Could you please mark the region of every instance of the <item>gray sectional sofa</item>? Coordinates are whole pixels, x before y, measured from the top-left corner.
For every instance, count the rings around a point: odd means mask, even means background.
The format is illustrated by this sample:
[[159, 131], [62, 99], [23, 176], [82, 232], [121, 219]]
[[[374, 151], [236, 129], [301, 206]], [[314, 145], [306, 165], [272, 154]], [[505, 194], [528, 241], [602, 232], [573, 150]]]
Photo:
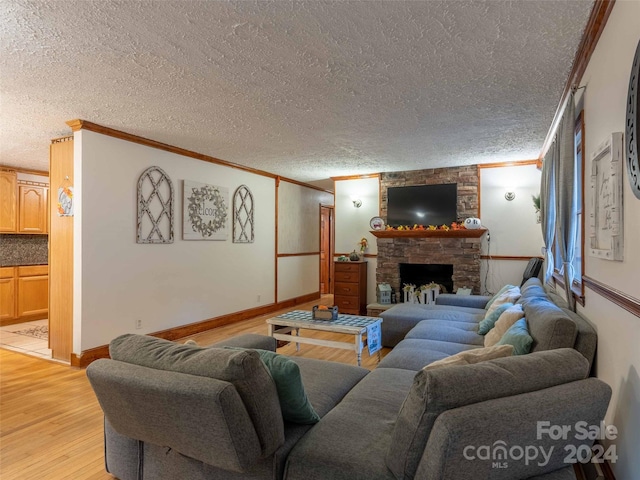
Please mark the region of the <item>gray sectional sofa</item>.
[[[536, 280], [525, 284], [521, 300], [534, 342], [532, 353], [468, 365], [422, 370], [423, 366], [448, 355], [482, 346], [476, 330], [483, 306], [438, 305], [418, 311], [410, 321], [407, 306], [398, 305], [384, 315], [394, 329], [406, 328], [403, 338], [373, 372], [355, 366], [291, 356], [300, 371], [308, 399], [321, 419], [317, 424], [304, 425], [285, 422], [280, 411], [278, 393], [255, 348], [276, 350], [273, 338], [252, 335], [239, 337], [231, 342], [248, 350], [192, 347], [136, 334], [115, 338], [110, 347], [111, 359], [98, 360], [87, 367], [88, 376], [105, 413], [105, 458], [107, 471], [121, 479], [283, 479], [291, 480], [460, 479], [575, 479], [572, 466], [564, 463], [568, 448], [588, 442], [571, 435], [555, 440], [539, 428], [539, 422], [572, 427], [580, 420], [594, 426], [603, 419], [611, 394], [609, 386], [588, 375], [595, 348], [595, 333], [583, 319], [571, 317], [552, 303]], [[479, 301], [475, 298], [444, 298], [442, 302]], [[528, 452], [528, 457], [519, 457], [518, 452]]]

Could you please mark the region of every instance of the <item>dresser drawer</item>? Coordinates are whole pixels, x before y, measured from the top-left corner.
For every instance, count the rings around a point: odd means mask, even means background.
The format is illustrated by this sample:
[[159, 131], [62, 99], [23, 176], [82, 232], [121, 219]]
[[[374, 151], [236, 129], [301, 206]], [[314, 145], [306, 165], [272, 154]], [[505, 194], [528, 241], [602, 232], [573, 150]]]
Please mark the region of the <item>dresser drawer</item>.
[[354, 311], [358, 312], [360, 307], [359, 302], [359, 298], [354, 296], [344, 296], [334, 295], [334, 303], [338, 308], [340, 313], [349, 313]]
[[334, 295], [347, 296], [359, 296], [359, 283], [340, 283], [336, 282], [334, 290]]
[[359, 272], [345, 272], [335, 271], [334, 277], [336, 283], [341, 282], [358, 282], [360, 278], [360, 276]]
[[335, 262], [335, 272], [349, 272], [358, 273], [360, 270], [360, 264], [358, 263], [346, 262]]

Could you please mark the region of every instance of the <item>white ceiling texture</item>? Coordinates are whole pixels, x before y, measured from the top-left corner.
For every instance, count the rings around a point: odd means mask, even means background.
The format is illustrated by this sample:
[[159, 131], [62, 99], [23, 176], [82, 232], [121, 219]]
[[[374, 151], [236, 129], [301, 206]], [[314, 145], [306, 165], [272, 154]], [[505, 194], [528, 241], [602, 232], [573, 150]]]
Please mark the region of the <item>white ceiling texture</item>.
[[71, 132], [64, 121], [78, 118], [147, 138], [302, 181], [314, 181], [336, 176], [537, 158], [556, 109], [592, 6], [592, 0], [436, 1], [324, 1], [88, 0], [4, 0], [0, 1], [1, 71], [0, 164], [48, 171], [48, 140]]

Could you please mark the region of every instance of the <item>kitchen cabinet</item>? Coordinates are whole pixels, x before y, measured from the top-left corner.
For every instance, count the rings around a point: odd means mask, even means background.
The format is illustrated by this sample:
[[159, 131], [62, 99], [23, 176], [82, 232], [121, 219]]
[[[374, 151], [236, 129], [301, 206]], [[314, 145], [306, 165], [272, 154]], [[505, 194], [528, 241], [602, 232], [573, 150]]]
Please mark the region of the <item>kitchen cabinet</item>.
[[16, 316], [16, 281], [14, 271], [14, 267], [0, 267], [0, 322], [7, 320], [13, 320]]
[[17, 313], [18, 317], [46, 316], [48, 311], [48, 266], [28, 266], [18, 267], [18, 283], [17, 288], [18, 292]]
[[363, 261], [359, 262], [335, 262], [334, 267], [334, 277], [335, 281], [334, 292], [334, 305], [338, 306], [339, 312], [345, 314], [366, 315], [367, 276], [367, 262]]
[[48, 184], [43, 182], [22, 179], [18, 179], [18, 174], [15, 170], [0, 169], [0, 233], [13, 233], [44, 234], [48, 233]]
[[0, 170], [0, 232], [17, 232], [17, 175], [15, 171], [10, 171]]
[[6, 325], [31, 320], [47, 318], [48, 312], [48, 265], [36, 265], [34, 266], [4, 267], [0, 268], [0, 325]]
[[26, 185], [18, 185], [18, 197], [19, 201], [18, 206], [18, 232], [23, 233], [40, 234], [47, 233], [47, 200], [48, 188], [40, 186]]

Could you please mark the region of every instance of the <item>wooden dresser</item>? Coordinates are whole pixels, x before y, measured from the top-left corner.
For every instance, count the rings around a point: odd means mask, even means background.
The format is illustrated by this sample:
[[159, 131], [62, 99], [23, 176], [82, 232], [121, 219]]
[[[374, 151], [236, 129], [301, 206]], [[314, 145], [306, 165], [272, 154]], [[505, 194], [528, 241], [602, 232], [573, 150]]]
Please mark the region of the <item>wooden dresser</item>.
[[339, 312], [345, 314], [366, 315], [367, 295], [367, 261], [351, 262], [334, 262], [334, 278], [335, 282], [334, 293], [334, 305], [338, 306]]

